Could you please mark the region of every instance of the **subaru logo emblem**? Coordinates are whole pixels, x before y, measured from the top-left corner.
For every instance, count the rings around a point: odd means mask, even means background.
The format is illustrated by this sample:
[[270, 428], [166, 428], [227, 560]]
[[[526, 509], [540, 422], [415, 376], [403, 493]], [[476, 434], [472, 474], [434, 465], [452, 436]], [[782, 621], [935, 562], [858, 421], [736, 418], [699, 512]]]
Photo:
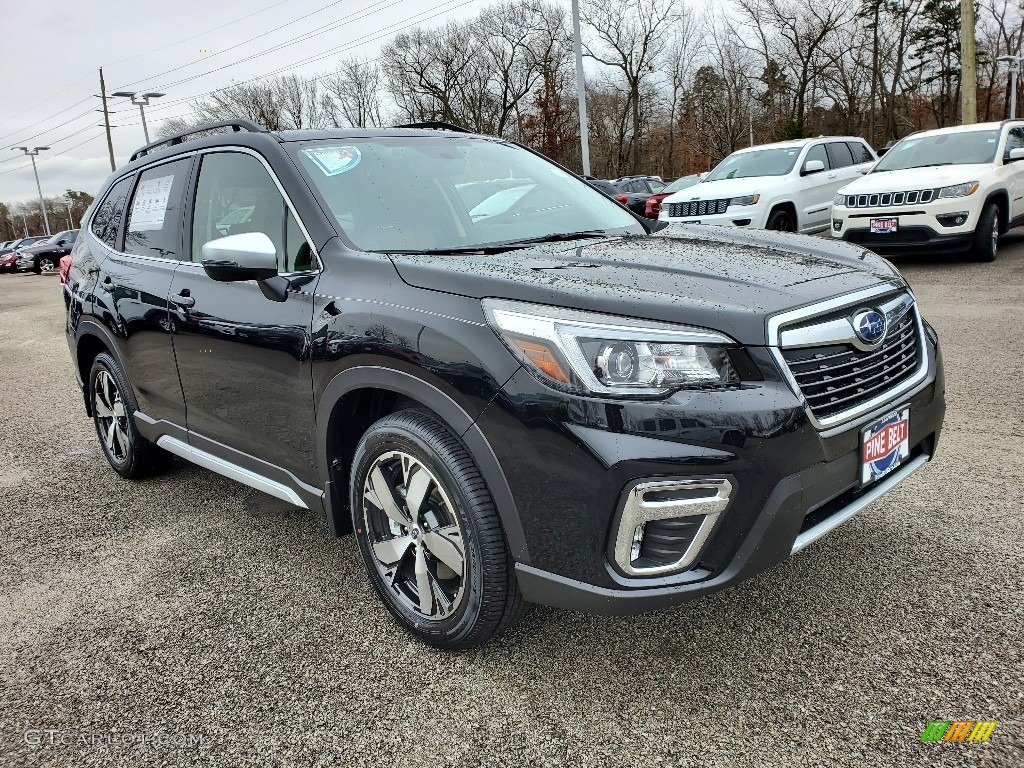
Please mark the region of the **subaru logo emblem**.
[[874, 309], [858, 312], [852, 319], [853, 328], [858, 338], [867, 345], [874, 345], [881, 341], [885, 335], [887, 323], [885, 315]]

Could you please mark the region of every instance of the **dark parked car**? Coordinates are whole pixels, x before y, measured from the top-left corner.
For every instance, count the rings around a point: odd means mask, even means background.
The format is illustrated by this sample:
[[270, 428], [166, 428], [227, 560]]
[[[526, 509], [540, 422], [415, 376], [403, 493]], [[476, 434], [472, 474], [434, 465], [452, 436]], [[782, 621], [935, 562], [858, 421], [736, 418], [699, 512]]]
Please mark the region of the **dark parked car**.
[[604, 194], [608, 197], [614, 199], [618, 199], [618, 197], [621, 193], [614, 183], [610, 181], [604, 180], [587, 178], [588, 183], [596, 189]]
[[0, 251], [0, 272], [14, 272], [18, 271], [17, 262], [21, 255], [21, 250], [24, 248], [48, 239], [46, 236], [32, 236], [13, 241], [10, 243], [8, 248]]
[[40, 242], [21, 248], [19, 257], [17, 261], [17, 270], [22, 271], [32, 270], [38, 274], [44, 271], [49, 271], [57, 269], [61, 257], [70, 253], [79, 233], [78, 229], [64, 231]]
[[618, 190], [617, 200], [627, 206], [630, 210], [644, 217], [646, 209], [646, 202], [652, 195], [664, 189], [666, 185], [660, 178], [651, 176], [634, 176], [632, 177], [624, 177], [617, 179], [612, 182]]
[[651, 195], [646, 201], [644, 214], [646, 218], [653, 219], [657, 219], [660, 213], [661, 201], [670, 195], [681, 190], [686, 189], [699, 183], [702, 178], [702, 174], [693, 174], [675, 180], [658, 192]]
[[[71, 359], [106, 459], [123, 478], [158, 470], [168, 452], [323, 516], [336, 536], [353, 531], [372, 586], [401, 626], [428, 643], [451, 649], [479, 645], [509, 626], [525, 601], [612, 615], [653, 610], [721, 590], [782, 562], [889, 491], [933, 457], [944, 416], [944, 381], [937, 337], [896, 268], [860, 247], [803, 236], [651, 222], [637, 217], [549, 160], [509, 141], [451, 130], [415, 128], [269, 132], [241, 119], [221, 126], [232, 133], [174, 136], [141, 149], [107, 181], [83, 222], [64, 288]], [[455, 185], [491, 179], [499, 172], [528, 188], [475, 220]]]

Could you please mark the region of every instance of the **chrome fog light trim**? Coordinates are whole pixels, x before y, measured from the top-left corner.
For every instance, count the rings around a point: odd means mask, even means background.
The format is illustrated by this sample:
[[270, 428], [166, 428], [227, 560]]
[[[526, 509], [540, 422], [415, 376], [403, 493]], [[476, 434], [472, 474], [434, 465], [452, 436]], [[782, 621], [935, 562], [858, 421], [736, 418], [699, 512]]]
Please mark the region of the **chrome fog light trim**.
[[[726, 478], [641, 482], [630, 490], [623, 505], [616, 534], [614, 553], [615, 562], [624, 574], [647, 576], [683, 570], [692, 565], [714, 527], [719, 515], [728, 505], [732, 490], [732, 483]], [[669, 564], [652, 567], [637, 567], [632, 564], [638, 557], [640, 547], [634, 544], [638, 536], [642, 538], [642, 526], [651, 521], [704, 515], [704, 519], [692, 541], [678, 561]]]

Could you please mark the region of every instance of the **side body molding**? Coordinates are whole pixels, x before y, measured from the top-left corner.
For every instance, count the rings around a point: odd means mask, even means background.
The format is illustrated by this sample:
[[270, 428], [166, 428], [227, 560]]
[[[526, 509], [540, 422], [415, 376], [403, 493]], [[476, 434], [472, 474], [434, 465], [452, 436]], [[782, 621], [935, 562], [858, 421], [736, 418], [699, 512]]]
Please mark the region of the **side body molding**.
[[520, 563], [530, 563], [525, 537], [513, 496], [505, 476], [491, 447], [472, 417], [450, 396], [432, 384], [408, 373], [381, 366], [358, 366], [343, 371], [331, 380], [316, 406], [318, 465], [326, 493], [325, 502], [329, 524], [333, 533], [346, 530], [349, 526], [344, 505], [337, 503], [337, 493], [346, 494], [348, 489], [333, 489], [327, 452], [331, 415], [338, 402], [348, 393], [361, 388], [385, 389], [415, 400], [436, 413], [455, 434], [461, 438], [473, 456], [496, 505], [514, 561]]

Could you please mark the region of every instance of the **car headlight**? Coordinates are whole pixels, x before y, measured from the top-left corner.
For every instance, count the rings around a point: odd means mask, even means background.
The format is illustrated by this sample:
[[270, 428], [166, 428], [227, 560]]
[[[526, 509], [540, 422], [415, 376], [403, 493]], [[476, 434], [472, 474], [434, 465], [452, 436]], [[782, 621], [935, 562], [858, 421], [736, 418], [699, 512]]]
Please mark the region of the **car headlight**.
[[611, 395], [663, 395], [676, 389], [726, 386], [740, 382], [727, 350], [734, 342], [726, 336], [702, 329], [503, 300], [485, 299], [482, 303], [487, 321], [512, 353], [536, 376], [551, 387], [565, 391]]
[[759, 200], [759, 193], [745, 196], [732, 198], [729, 202], [730, 205], [747, 206], [757, 204]]
[[971, 181], [960, 184], [943, 187], [939, 191], [938, 198], [952, 198], [968, 196], [975, 193], [979, 187], [979, 182], [975, 181]]
[[833, 203], [834, 206], [845, 206], [846, 199], [846, 195], [837, 193], [834, 198]]

